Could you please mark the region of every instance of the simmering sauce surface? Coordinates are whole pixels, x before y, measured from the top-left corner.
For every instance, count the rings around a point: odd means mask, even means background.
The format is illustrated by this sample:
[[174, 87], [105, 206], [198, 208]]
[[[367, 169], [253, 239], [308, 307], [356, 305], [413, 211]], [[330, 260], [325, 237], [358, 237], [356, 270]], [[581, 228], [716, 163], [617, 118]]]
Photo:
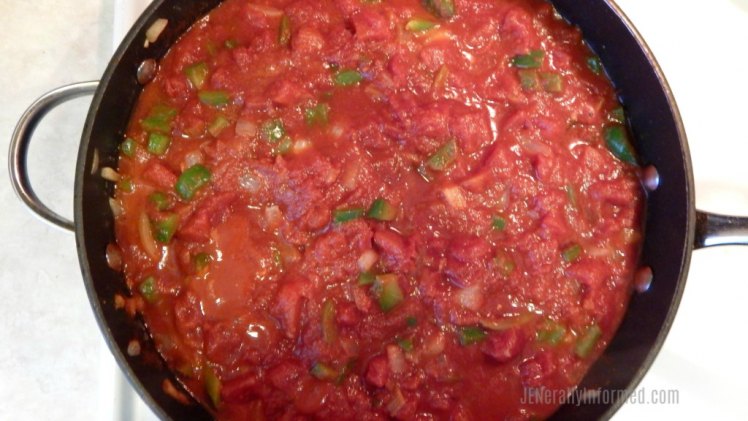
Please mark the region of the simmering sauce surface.
[[116, 233], [131, 293], [127, 308], [143, 315], [160, 353], [192, 394], [222, 419], [347, 419], [456, 420], [544, 418], [556, 409], [555, 403], [527, 401], [527, 391], [573, 389], [612, 337], [626, 308], [639, 249], [643, 196], [620, 105], [599, 61], [584, 44], [580, 32], [559, 18], [549, 3], [532, 0], [247, 1], [227, 0], [187, 32], [162, 60], [156, 77], [144, 89], [131, 118], [118, 166]]

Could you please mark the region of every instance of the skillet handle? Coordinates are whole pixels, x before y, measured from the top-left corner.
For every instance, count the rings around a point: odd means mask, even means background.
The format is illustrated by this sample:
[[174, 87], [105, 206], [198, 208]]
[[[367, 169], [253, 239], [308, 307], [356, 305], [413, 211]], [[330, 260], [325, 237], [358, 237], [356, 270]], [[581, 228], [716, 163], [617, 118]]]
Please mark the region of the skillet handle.
[[29, 144], [36, 127], [43, 117], [53, 108], [69, 100], [86, 95], [93, 95], [98, 85], [98, 81], [88, 81], [62, 86], [41, 96], [26, 110], [17, 123], [11, 139], [8, 159], [11, 184], [16, 194], [26, 205], [32, 211], [45, 220], [56, 226], [69, 231], [74, 231], [74, 223], [50, 209], [38, 198], [31, 185], [27, 169], [27, 156]]
[[694, 243], [696, 249], [714, 246], [727, 245], [748, 245], [748, 218], [722, 215], [700, 211], [696, 210], [696, 229]]

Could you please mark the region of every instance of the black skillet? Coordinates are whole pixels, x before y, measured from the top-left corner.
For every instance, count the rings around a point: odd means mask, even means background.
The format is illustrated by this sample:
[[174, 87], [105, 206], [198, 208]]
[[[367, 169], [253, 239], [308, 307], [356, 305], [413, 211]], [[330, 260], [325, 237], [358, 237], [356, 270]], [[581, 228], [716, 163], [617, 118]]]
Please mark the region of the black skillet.
[[[40, 98], [22, 117], [13, 136], [9, 160], [12, 181], [19, 196], [32, 210], [51, 223], [75, 231], [81, 268], [90, 301], [101, 329], [117, 361], [137, 391], [159, 417], [164, 419], [195, 420], [211, 419], [210, 413], [197, 403], [181, 404], [165, 393], [162, 386], [165, 379], [180, 387], [156, 353], [142, 322], [113, 307], [114, 294], [128, 295], [122, 274], [109, 269], [105, 257], [106, 245], [114, 241], [113, 219], [108, 200], [113, 194], [112, 184], [99, 177], [98, 168], [105, 166], [116, 167], [118, 151], [131, 111], [142, 88], [136, 77], [137, 70], [144, 60], [161, 58], [172, 44], [197, 20], [218, 4], [220, 0], [155, 0], [137, 21], [116, 52], [100, 82], [89, 82], [63, 87]], [[671, 92], [653, 56], [633, 26], [613, 2], [601, 0], [553, 0], [553, 4], [566, 19], [581, 28], [588, 43], [601, 58], [627, 112], [641, 164], [653, 167], [645, 184], [653, 188], [648, 195], [644, 246], [640, 264], [653, 270], [653, 281], [647, 291], [633, 296], [622, 324], [606, 351], [594, 365], [579, 386], [580, 390], [595, 390], [618, 398], [604, 403], [566, 404], [553, 416], [557, 419], [585, 419], [610, 418], [625, 401], [646, 373], [661, 347], [673, 321], [684, 289], [692, 250], [704, 247], [729, 244], [748, 244], [748, 219], [723, 216], [697, 211], [694, 204], [694, 186], [690, 159], [684, 128]], [[93, 93], [94, 97], [85, 124], [78, 157], [75, 184], [75, 223], [65, 220], [40, 202], [31, 187], [26, 169], [26, 155], [30, 138], [37, 123], [49, 109], [70, 98]], [[158, 17], [168, 19], [168, 24], [156, 43], [144, 48], [145, 32]], [[140, 342], [142, 350], [137, 356], [128, 355], [127, 346], [134, 338]]]

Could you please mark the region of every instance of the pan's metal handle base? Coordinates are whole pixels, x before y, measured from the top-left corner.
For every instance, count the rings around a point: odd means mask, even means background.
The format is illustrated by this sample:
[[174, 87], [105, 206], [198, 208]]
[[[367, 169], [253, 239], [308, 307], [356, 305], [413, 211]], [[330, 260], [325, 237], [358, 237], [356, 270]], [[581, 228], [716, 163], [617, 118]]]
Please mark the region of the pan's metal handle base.
[[748, 245], [748, 218], [722, 215], [699, 211], [697, 209], [696, 214], [696, 229], [694, 243], [696, 249], [707, 247], [725, 245]]
[[11, 184], [16, 194], [32, 211], [45, 220], [56, 226], [70, 231], [74, 231], [74, 223], [53, 211], [38, 198], [31, 185], [27, 169], [27, 156], [29, 144], [34, 131], [41, 120], [50, 110], [64, 102], [81, 96], [93, 94], [98, 86], [98, 81], [89, 81], [62, 86], [45, 94], [35, 101], [24, 113], [17, 124], [11, 139], [8, 159]]

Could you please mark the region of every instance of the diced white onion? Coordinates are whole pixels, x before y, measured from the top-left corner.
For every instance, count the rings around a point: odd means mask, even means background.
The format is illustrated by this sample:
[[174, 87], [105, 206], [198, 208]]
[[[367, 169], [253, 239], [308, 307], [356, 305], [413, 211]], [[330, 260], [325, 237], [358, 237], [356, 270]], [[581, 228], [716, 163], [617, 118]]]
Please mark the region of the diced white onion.
[[364, 91], [369, 97], [375, 101], [380, 101], [386, 98], [384, 94], [378, 89], [373, 85], [367, 85], [364, 89]]
[[138, 340], [133, 339], [128, 343], [127, 350], [127, 354], [132, 357], [137, 356], [140, 354], [141, 350], [141, 346]]
[[407, 403], [402, 393], [397, 387], [393, 393], [392, 399], [388, 403], [386, 408], [390, 416], [395, 417], [397, 414]]
[[97, 173], [98, 171], [99, 166], [100, 162], [98, 150], [94, 148], [93, 154], [91, 168], [91, 172], [89, 172], [93, 175]]
[[114, 217], [117, 218], [121, 216], [123, 212], [123, 210], [120, 204], [116, 199], [110, 197], [109, 202], [110, 208]]
[[119, 173], [118, 173], [113, 169], [109, 167], [103, 167], [101, 170], [101, 177], [107, 180], [112, 182], [116, 182], [119, 181], [120, 177]]
[[637, 291], [641, 293], [648, 291], [651, 286], [653, 279], [653, 273], [651, 267], [646, 266], [639, 269], [636, 273], [634, 279], [634, 284]]
[[424, 354], [428, 356], [433, 356], [441, 354], [444, 351], [446, 343], [446, 338], [442, 332], [436, 332], [426, 339], [424, 343]]
[[124, 310], [130, 317], [134, 317], [139, 311], [142, 311], [144, 304], [144, 300], [140, 297], [136, 297], [138, 298], [133, 298], [125, 299], [125, 303]]
[[184, 162], [185, 168], [189, 168], [197, 164], [198, 164], [202, 163], [203, 159], [203, 155], [202, 154], [199, 150], [195, 150], [185, 155], [184, 160]]
[[479, 310], [483, 303], [483, 294], [478, 285], [474, 285], [460, 290], [457, 294], [457, 298], [460, 305], [465, 308], [471, 310], [475, 311]]
[[465, 180], [460, 185], [470, 191], [477, 192], [482, 192], [485, 188], [485, 183], [487, 182], [489, 171], [485, 170], [480, 172]]
[[467, 203], [462, 190], [459, 186], [451, 186], [443, 189], [442, 192], [448, 204], [452, 207], [459, 210], [464, 209], [467, 205]]
[[530, 154], [537, 155], [542, 155], [548, 157], [554, 155], [550, 147], [540, 142], [532, 141], [528, 141], [522, 144], [523, 149]]
[[235, 132], [237, 136], [244, 137], [254, 137], [257, 133], [258, 129], [255, 123], [246, 119], [239, 119], [236, 124], [235, 128]]
[[608, 258], [613, 257], [615, 251], [612, 247], [609, 246], [605, 247], [591, 247], [586, 250], [587, 255], [591, 257], [595, 257]]
[[405, 371], [406, 367], [406, 363], [404, 355], [402, 350], [399, 346], [394, 344], [389, 344], [386, 348], [387, 355], [389, 367], [392, 372], [396, 374], [399, 374]]
[[370, 249], [363, 252], [357, 261], [358, 267], [361, 272], [368, 272], [377, 261], [379, 256], [374, 250]]
[[115, 294], [114, 297], [114, 305], [115, 309], [120, 310], [124, 308], [126, 304], [126, 300], [123, 296], [119, 294]]
[[122, 258], [121, 253], [119, 247], [112, 243], [109, 243], [106, 248], [106, 259], [108, 266], [112, 269], [116, 271], [122, 271]]
[[507, 188], [504, 188], [502, 193], [497, 204], [498, 209], [501, 210], [505, 209], [508, 205], [510, 197], [511, 191], [510, 187], [505, 187]]
[[255, 11], [267, 17], [280, 17], [284, 14], [282, 10], [267, 6], [263, 5], [253, 4], [249, 4], [248, 9]]
[[305, 139], [299, 139], [294, 143], [293, 148], [294, 153], [299, 153], [304, 151], [310, 148], [312, 144], [309, 140]]
[[356, 161], [347, 163], [343, 171], [341, 183], [346, 189], [351, 190], [356, 188], [360, 167], [360, 163]]
[[276, 228], [280, 226], [282, 222], [282, 214], [279, 207], [276, 205], [265, 208], [265, 218], [269, 228]]
[[146, 34], [146, 38], [149, 43], [155, 43], [161, 34], [168, 24], [168, 20], [163, 18], [159, 18], [151, 24], [151, 26], [147, 29]]
[[626, 244], [632, 244], [637, 242], [641, 239], [641, 235], [635, 230], [631, 228], [624, 228], [622, 232], [623, 239]]
[[436, 28], [438, 29], [433, 29], [427, 32], [427, 36], [424, 39], [424, 43], [427, 44], [431, 43], [450, 39], [452, 37], [452, 33], [448, 30], [444, 28]]
[[292, 265], [296, 263], [300, 260], [302, 256], [295, 246], [285, 243], [280, 243], [278, 247], [282, 257], [284, 265]]
[[157, 260], [159, 256], [158, 247], [153, 237], [150, 220], [145, 212], [140, 214], [138, 227], [141, 245], [148, 256], [152, 259]]
[[257, 176], [254, 172], [245, 172], [244, 174], [240, 175], [239, 180], [239, 184], [241, 188], [251, 193], [255, 193], [259, 191], [261, 186], [261, 182]]
[[344, 128], [343, 126], [339, 124], [335, 124], [330, 128], [329, 132], [332, 137], [337, 139], [341, 137], [344, 133]]
[[176, 389], [172, 382], [168, 379], [164, 379], [162, 383], [162, 390], [168, 395], [177, 401], [187, 406], [190, 402], [188, 397], [181, 392]]

